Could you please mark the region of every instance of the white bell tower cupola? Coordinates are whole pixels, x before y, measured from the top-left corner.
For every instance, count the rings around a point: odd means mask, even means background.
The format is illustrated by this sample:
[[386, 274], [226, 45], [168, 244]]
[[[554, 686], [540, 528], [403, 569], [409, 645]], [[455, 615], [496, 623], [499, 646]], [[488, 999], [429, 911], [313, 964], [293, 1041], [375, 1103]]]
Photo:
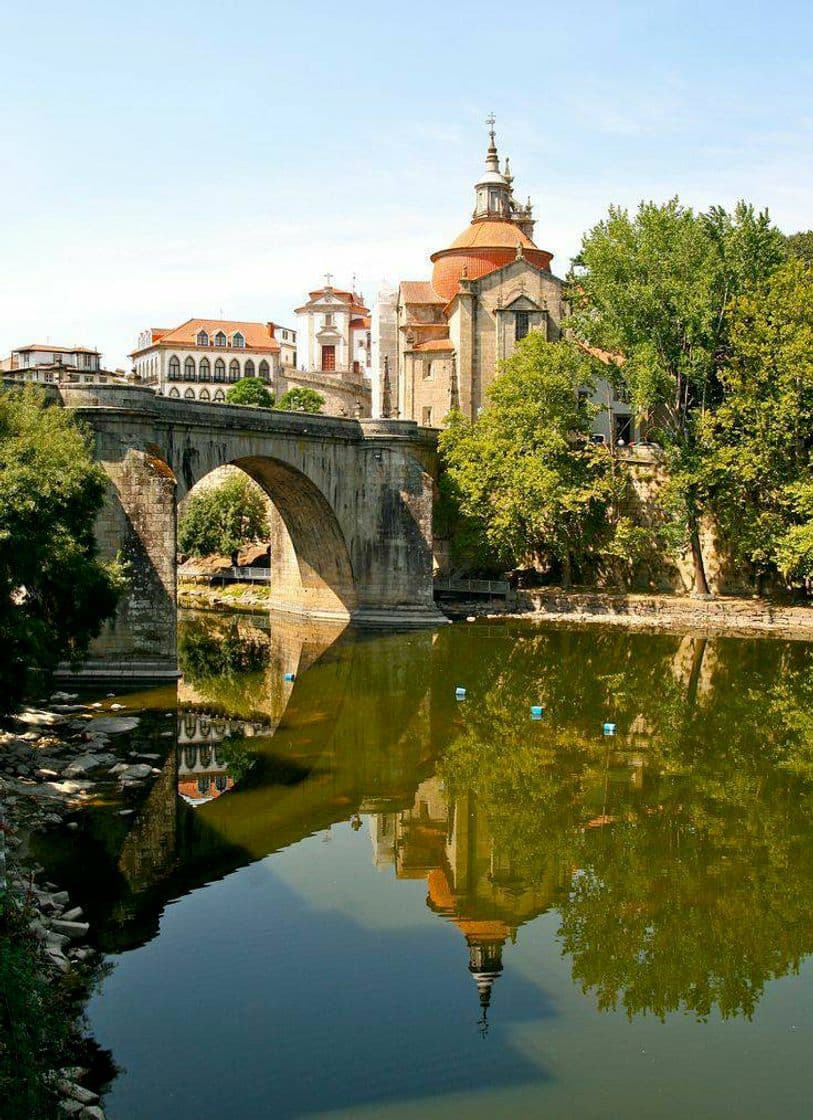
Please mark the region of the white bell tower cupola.
[[486, 170], [476, 185], [476, 202], [473, 220], [494, 219], [509, 219], [511, 190], [509, 182], [500, 171], [498, 155], [495, 140], [494, 117], [492, 113], [486, 121], [489, 127], [490, 142], [486, 159]]

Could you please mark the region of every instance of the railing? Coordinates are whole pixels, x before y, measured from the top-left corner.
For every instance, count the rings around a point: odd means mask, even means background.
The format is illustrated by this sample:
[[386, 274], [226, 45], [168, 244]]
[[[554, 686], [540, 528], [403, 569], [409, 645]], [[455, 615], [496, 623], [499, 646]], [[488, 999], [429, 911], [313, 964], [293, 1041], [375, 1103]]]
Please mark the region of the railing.
[[235, 582], [268, 583], [270, 579], [270, 568], [242, 566], [233, 567], [211, 571], [200, 569], [183, 568], [179, 573], [180, 577], [184, 579], [206, 579], [212, 582]]
[[506, 597], [510, 591], [510, 585], [507, 581], [497, 580], [485, 580], [469, 579], [437, 578], [434, 582], [434, 594], [454, 594], [483, 595], [493, 597]]

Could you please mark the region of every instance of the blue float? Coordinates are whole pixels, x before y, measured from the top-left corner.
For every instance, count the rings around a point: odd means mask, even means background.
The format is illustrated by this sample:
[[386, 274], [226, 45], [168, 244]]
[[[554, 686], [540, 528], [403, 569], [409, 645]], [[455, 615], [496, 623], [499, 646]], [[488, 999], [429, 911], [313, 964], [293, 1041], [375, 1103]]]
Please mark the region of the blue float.
[[297, 679], [295, 673], [291, 672], [286, 672], [284, 675], [284, 680], [287, 682], [293, 682]]
[[532, 705], [530, 709], [531, 717], [532, 720], [541, 720], [543, 716], [544, 712], [543, 706], [539, 705]]
[[455, 691], [455, 696], [457, 700], [466, 700], [466, 689], [462, 687], [458, 686]]
[[603, 732], [605, 736], [614, 736], [616, 732], [616, 724], [607, 722], [603, 726]]

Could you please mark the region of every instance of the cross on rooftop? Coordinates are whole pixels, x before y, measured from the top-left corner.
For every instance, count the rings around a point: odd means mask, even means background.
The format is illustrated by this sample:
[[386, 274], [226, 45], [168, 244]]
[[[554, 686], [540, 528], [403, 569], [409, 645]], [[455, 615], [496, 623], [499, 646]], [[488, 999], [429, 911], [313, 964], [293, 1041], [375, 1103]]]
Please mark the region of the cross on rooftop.
[[490, 135], [492, 143], [494, 142], [495, 134], [494, 126], [496, 122], [496, 119], [492, 111], [486, 119], [486, 122], [489, 127]]
[[331, 287], [332, 278], [333, 274], [331, 272], [327, 272], [324, 274], [325, 278], [327, 287]]

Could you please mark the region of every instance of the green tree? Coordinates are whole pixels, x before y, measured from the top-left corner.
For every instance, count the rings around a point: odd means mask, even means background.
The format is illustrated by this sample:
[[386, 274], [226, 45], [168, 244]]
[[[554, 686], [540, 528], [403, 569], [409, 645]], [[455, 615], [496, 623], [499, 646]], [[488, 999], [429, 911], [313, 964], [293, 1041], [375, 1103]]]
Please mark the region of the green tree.
[[580, 389], [592, 383], [592, 359], [568, 342], [548, 343], [536, 331], [524, 339], [488, 391], [489, 403], [474, 423], [468, 421], [458, 412], [451, 413], [440, 439], [441, 454], [462, 515], [479, 525], [485, 541], [506, 566], [536, 558], [557, 563], [566, 586], [570, 584], [573, 567], [585, 564], [606, 530], [606, 514], [612, 483], [607, 452], [589, 443], [591, 409]]
[[800, 259], [791, 259], [763, 282], [753, 286], [734, 300], [728, 310], [730, 353], [719, 374], [724, 398], [701, 432], [707, 483], [717, 521], [739, 562], [750, 567], [758, 579], [777, 570], [790, 577], [808, 578], [813, 557], [813, 478], [809, 438], [813, 427], [813, 274]]
[[107, 479], [101, 467], [92, 462], [89, 439], [64, 409], [47, 403], [42, 391], [32, 387], [0, 393], [0, 629], [0, 707], [9, 708], [21, 695], [28, 668], [53, 669], [61, 659], [80, 660], [104, 620], [112, 615], [122, 587], [121, 572], [116, 564], [104, 564], [98, 558], [93, 526], [104, 499]]
[[787, 246], [789, 251], [792, 256], [802, 261], [809, 266], [813, 263], [813, 230], [795, 232], [787, 237]]
[[325, 403], [325, 398], [315, 390], [305, 387], [295, 387], [286, 391], [281, 397], [276, 406], [278, 410], [291, 411], [297, 411], [316, 414], [320, 413]]
[[751, 284], [765, 279], [786, 257], [785, 237], [771, 224], [766, 212], [758, 214], [747, 204], [739, 203], [732, 216], [719, 207], [699, 216], [674, 199], [663, 205], [643, 202], [634, 216], [616, 207], [584, 237], [573, 276], [572, 296], [575, 313], [570, 324], [580, 339], [620, 357], [613, 376], [627, 387], [637, 413], [645, 419], [666, 450], [671, 477], [670, 495], [687, 528], [694, 561], [696, 593], [709, 592], [700, 544], [700, 521], [706, 509], [699, 432], [700, 419], [718, 404], [721, 396], [720, 368], [729, 354], [728, 311], [731, 301]]
[[230, 555], [235, 563], [235, 555], [240, 546], [246, 543], [267, 538], [269, 531], [264, 497], [259, 488], [243, 475], [235, 475], [219, 485], [193, 495], [178, 528], [178, 542], [180, 551], [190, 556]]
[[227, 403], [233, 404], [271, 409], [274, 405], [274, 397], [262, 380], [255, 377], [244, 377], [228, 389], [226, 396]]

